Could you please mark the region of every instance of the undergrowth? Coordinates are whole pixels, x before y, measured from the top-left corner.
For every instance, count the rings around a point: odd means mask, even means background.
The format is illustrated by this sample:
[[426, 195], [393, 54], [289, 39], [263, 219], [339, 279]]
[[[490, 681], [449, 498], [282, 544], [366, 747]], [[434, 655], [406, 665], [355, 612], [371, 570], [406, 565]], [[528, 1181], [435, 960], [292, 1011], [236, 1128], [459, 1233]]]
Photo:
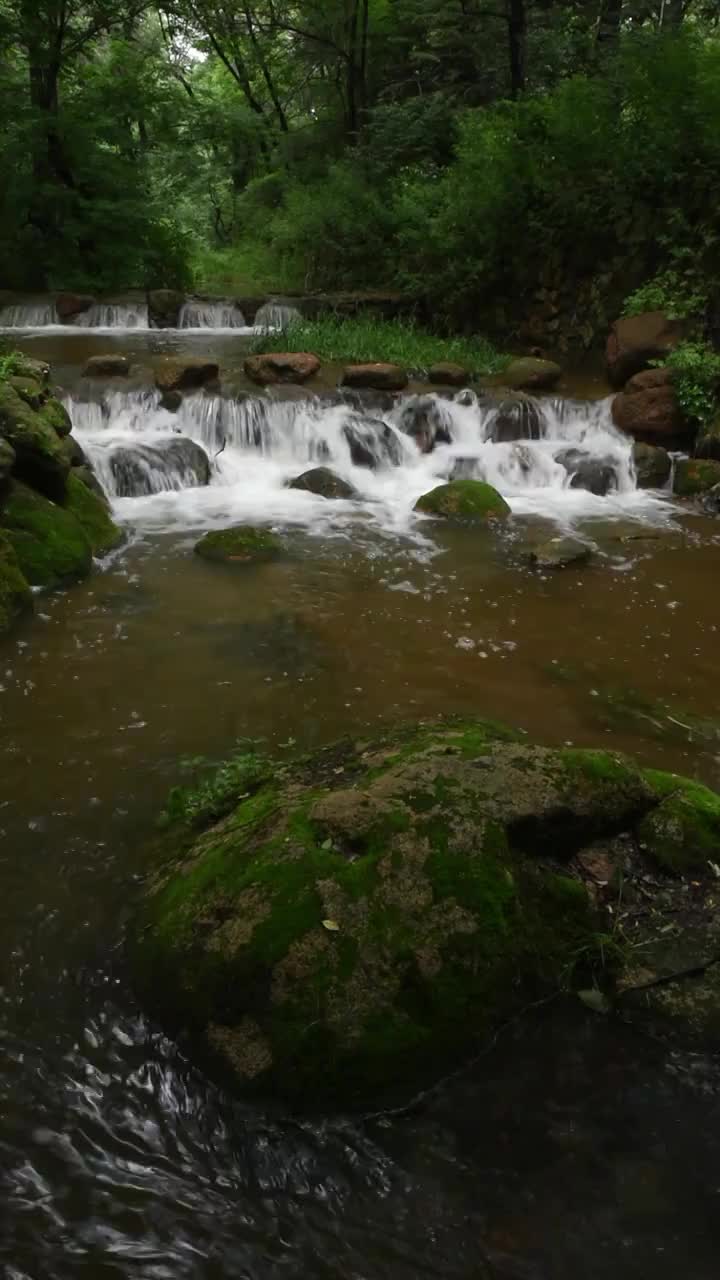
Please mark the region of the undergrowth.
[[661, 364], [673, 371], [673, 381], [678, 401], [685, 417], [706, 426], [717, 411], [720, 386], [720, 357], [708, 344], [701, 342], [684, 342], [676, 347]]
[[176, 823], [197, 827], [211, 824], [228, 814], [241, 800], [254, 793], [271, 775], [271, 766], [268, 760], [258, 752], [257, 745], [249, 741], [239, 742], [235, 752], [219, 766], [200, 757], [184, 763], [199, 777], [191, 786], [175, 786], [170, 792], [165, 810], [161, 816], [161, 826]]

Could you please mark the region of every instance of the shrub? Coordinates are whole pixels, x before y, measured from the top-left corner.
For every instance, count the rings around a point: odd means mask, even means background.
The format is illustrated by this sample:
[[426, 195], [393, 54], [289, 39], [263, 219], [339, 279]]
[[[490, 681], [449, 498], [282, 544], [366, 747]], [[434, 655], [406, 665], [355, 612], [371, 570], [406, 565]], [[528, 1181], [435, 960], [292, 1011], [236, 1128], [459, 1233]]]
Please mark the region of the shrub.
[[674, 374], [673, 380], [679, 403], [686, 417], [704, 425], [713, 417], [717, 407], [717, 399], [720, 388], [720, 357], [706, 344], [698, 342], [684, 342], [674, 349], [664, 362], [665, 366], [672, 369]]

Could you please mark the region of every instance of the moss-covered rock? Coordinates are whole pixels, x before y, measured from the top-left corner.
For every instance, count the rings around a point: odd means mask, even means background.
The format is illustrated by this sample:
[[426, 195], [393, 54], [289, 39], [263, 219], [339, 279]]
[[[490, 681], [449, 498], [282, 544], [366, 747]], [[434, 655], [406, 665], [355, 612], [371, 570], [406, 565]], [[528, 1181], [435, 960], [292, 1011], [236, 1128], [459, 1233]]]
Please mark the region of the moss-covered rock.
[[31, 589], [20, 569], [15, 551], [10, 541], [0, 532], [0, 637], [10, 631], [20, 617], [24, 614], [31, 611], [33, 606]]
[[470, 479], [458, 479], [439, 486], [420, 497], [415, 505], [415, 510], [425, 514], [467, 520], [505, 519], [510, 513], [510, 507], [500, 493], [490, 485], [481, 481]]
[[15, 374], [7, 379], [8, 384], [14, 389], [23, 401], [33, 409], [39, 410], [45, 402], [48, 394], [46, 389], [36, 378], [24, 377]]
[[242, 565], [270, 561], [282, 554], [282, 544], [278, 538], [268, 530], [249, 526], [237, 526], [226, 529], [210, 531], [195, 546], [195, 552], [203, 558], [216, 562]]
[[175, 823], [161, 840], [157, 867], [131, 934], [130, 951], [139, 990], [170, 1027], [185, 1027], [197, 1049], [240, 1084], [269, 1086], [291, 1095], [362, 1097], [437, 1069], [471, 1049], [529, 999], [583, 982], [600, 953], [597, 925], [584, 885], [563, 871], [563, 863], [587, 840], [628, 829], [656, 803], [652, 787], [635, 766], [610, 752], [557, 751], [526, 745], [495, 725], [472, 723], [422, 726], [362, 748], [348, 745], [238, 779], [235, 804], [224, 794], [223, 814], [192, 804], [193, 825]]
[[61, 437], [69, 435], [72, 429], [72, 423], [69, 415], [62, 403], [54, 398], [50, 397], [44, 403], [40, 411], [40, 416], [45, 424], [52, 429]]
[[24, 484], [14, 481], [5, 497], [0, 502], [0, 526], [14, 549], [20, 569], [28, 582], [35, 586], [52, 587], [87, 576], [92, 566], [92, 551], [89, 539], [73, 513], [56, 504]]
[[534, 357], [521, 357], [511, 361], [502, 373], [502, 380], [504, 385], [513, 390], [545, 390], [554, 387], [562, 376], [562, 368], [553, 361]]
[[720, 861], [720, 796], [697, 782], [669, 773], [650, 770], [644, 775], [661, 802], [643, 820], [638, 833], [652, 858], [665, 869], [681, 873], [706, 868], [709, 860]]
[[0, 437], [0, 486], [2, 486], [9, 478], [15, 464], [16, 458], [15, 452], [9, 442]]
[[0, 434], [14, 449], [16, 456], [16, 471], [19, 477], [38, 488], [50, 498], [60, 498], [64, 492], [65, 480], [69, 470], [69, 462], [62, 447], [62, 443], [54, 424], [47, 422], [44, 417], [45, 407], [38, 412], [31, 408], [7, 382], [0, 382]]
[[71, 471], [66, 484], [65, 509], [73, 514], [88, 538], [94, 556], [103, 556], [123, 542], [123, 532], [113, 521], [107, 500], [100, 494], [89, 487], [82, 476], [77, 473], [85, 468], [76, 468]]
[[15, 352], [13, 356], [12, 365], [12, 375], [25, 379], [32, 379], [43, 387], [47, 387], [49, 379], [50, 368], [47, 362], [29, 357], [23, 353]]
[[674, 476], [673, 490], [678, 496], [691, 497], [705, 492], [720, 483], [720, 461], [693, 459], [680, 459], [676, 464]]

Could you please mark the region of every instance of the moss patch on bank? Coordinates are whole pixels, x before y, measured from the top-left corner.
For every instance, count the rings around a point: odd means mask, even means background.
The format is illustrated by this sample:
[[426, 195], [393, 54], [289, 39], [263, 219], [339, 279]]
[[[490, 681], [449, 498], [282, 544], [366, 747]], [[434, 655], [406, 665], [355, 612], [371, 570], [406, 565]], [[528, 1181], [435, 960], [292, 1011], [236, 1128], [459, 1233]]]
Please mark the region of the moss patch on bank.
[[73, 515], [86, 535], [95, 556], [103, 556], [118, 546], [123, 540], [123, 532], [113, 521], [106, 501], [97, 493], [92, 491], [72, 469], [66, 483], [65, 509]]
[[36, 586], [54, 587], [86, 577], [92, 566], [92, 548], [87, 535], [73, 514], [19, 481], [14, 481], [0, 506], [0, 526], [14, 549], [20, 569], [29, 583]]

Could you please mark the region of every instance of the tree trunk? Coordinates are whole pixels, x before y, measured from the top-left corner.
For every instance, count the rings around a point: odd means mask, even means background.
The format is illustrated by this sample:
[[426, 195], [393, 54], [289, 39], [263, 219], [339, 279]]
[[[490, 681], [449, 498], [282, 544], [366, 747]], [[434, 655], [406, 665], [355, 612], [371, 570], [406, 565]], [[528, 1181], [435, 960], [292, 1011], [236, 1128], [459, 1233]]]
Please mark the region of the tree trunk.
[[526, 17], [525, 0], [508, 0], [507, 14], [511, 89], [512, 98], [517, 98], [524, 92], [526, 84]]
[[622, 16], [623, 0], [602, 0], [597, 33], [597, 41], [598, 47], [612, 51], [618, 45]]

